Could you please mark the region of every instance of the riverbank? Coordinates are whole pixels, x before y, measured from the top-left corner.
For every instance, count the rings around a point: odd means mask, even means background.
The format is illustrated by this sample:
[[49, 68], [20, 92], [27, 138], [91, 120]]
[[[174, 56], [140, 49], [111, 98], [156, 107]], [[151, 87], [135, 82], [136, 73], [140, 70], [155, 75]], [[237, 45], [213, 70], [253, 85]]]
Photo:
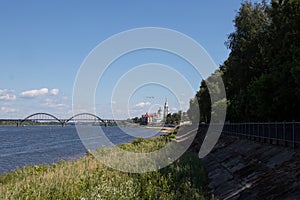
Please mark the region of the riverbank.
[[159, 130], [161, 132], [167, 134], [173, 133], [177, 128], [178, 127], [163, 127], [149, 126], [144, 126], [144, 128], [149, 129]]
[[[0, 199], [195, 199], [204, 199], [203, 188], [206, 184], [205, 174], [202, 163], [199, 159], [196, 154], [185, 154], [175, 162], [167, 167], [157, 171], [141, 174], [136, 174], [124, 173], [107, 167], [90, 155], [84, 157], [74, 161], [69, 162], [63, 161], [57, 164], [29, 166], [0, 176]], [[129, 151], [138, 152], [150, 152], [160, 148], [168, 143], [174, 138], [174, 134], [166, 134], [157, 137], [146, 139], [137, 139], [130, 143], [120, 145], [120, 147]]]

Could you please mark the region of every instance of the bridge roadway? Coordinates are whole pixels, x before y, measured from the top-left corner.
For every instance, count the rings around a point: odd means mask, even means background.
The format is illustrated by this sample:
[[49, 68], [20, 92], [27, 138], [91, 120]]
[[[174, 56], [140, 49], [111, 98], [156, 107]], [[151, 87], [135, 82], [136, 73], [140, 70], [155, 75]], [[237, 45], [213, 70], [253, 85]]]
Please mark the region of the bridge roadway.
[[0, 124], [4, 122], [5, 123], [16, 123], [17, 126], [22, 126], [23, 123], [28, 122], [34, 122], [34, 123], [43, 121], [45, 123], [52, 123], [54, 122], [62, 125], [63, 126], [67, 125], [68, 123], [75, 122], [80, 122], [84, 123], [91, 122], [95, 123], [96, 122], [100, 124], [100, 125], [104, 125], [106, 126], [110, 124], [115, 123], [115, 120], [111, 119], [103, 119], [96, 115], [91, 113], [82, 113], [76, 114], [66, 119], [60, 119], [54, 115], [53, 115], [49, 113], [35, 113], [28, 116], [23, 119], [0, 119]]

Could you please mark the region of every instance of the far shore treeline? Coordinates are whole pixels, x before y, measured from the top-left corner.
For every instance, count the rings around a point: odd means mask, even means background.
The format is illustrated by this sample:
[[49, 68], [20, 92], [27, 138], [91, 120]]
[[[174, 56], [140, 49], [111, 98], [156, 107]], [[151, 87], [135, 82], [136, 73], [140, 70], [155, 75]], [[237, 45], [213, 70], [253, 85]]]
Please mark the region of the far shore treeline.
[[[200, 122], [209, 122], [211, 117], [211, 108], [215, 106], [227, 105], [227, 113], [226, 120], [231, 122], [294, 121], [300, 121], [300, 12], [300, 0], [274, 0], [269, 4], [264, 1], [260, 3], [243, 2], [234, 20], [235, 31], [229, 35], [225, 45], [231, 50], [228, 58], [206, 81], [202, 81], [200, 88], [195, 97], [190, 102], [189, 116], [193, 116], [193, 112], [197, 112], [197, 103], [199, 103], [200, 115]], [[224, 82], [227, 98], [222, 100], [211, 105], [210, 96], [206, 84], [212, 84], [217, 92], [219, 85], [214, 82], [214, 75], [220, 74]]]

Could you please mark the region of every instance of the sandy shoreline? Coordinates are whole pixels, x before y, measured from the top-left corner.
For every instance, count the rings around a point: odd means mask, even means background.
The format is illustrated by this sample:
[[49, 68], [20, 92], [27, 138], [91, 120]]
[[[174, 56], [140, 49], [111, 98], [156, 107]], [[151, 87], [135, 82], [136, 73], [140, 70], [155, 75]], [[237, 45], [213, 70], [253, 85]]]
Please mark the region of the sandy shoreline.
[[148, 129], [160, 130], [160, 132], [167, 133], [171, 133], [177, 128], [175, 127], [159, 127], [145, 126], [146, 127], [142, 127]]

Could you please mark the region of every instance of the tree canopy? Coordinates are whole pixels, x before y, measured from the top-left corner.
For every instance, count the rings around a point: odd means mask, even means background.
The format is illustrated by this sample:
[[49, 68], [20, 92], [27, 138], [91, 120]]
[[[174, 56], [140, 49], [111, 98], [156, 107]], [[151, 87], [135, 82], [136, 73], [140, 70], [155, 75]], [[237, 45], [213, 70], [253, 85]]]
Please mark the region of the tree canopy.
[[[230, 49], [230, 53], [227, 59], [216, 73], [221, 73], [226, 90], [227, 102], [228, 109], [226, 120], [240, 122], [251, 121], [283, 121], [300, 120], [300, 30], [300, 0], [274, 0], [268, 5], [264, 0], [260, 3], [243, 2], [235, 17], [234, 21], [235, 31], [229, 34], [228, 39], [224, 44]], [[190, 104], [189, 115], [195, 108], [195, 98], [198, 102], [200, 111], [200, 122], [209, 122], [211, 115], [211, 107], [219, 105], [211, 105], [209, 93], [206, 86], [207, 82], [212, 83], [213, 74], [205, 80], [201, 82], [200, 90], [198, 91], [194, 100]]]

